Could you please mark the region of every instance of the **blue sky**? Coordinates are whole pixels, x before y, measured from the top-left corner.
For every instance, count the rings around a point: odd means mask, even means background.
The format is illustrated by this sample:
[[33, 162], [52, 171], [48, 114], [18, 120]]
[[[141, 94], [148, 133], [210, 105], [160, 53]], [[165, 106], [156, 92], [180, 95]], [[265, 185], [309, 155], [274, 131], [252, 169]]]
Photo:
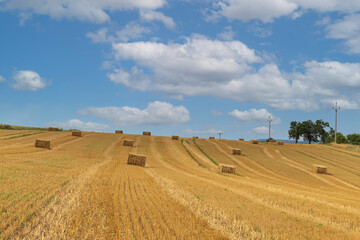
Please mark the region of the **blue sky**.
[[0, 112], [0, 123], [33, 126], [53, 126], [110, 132], [120, 128], [129, 133], [140, 133], [144, 130], [151, 130], [155, 135], [212, 136], [222, 130], [225, 138], [234, 139], [241, 137], [248, 139], [267, 137], [267, 116], [273, 117], [272, 136], [279, 139], [287, 139], [290, 122], [322, 119], [334, 126], [334, 113], [330, 108], [337, 101], [341, 109], [338, 120], [338, 130], [345, 134], [357, 132], [360, 126], [360, 61], [360, 2], [356, 0], [314, 0], [310, 1], [290, 0], [199, 0], [195, 1], [149, 0], [109, 0], [105, 1], [85, 0], [81, 1], [59, 0], [0, 0]]

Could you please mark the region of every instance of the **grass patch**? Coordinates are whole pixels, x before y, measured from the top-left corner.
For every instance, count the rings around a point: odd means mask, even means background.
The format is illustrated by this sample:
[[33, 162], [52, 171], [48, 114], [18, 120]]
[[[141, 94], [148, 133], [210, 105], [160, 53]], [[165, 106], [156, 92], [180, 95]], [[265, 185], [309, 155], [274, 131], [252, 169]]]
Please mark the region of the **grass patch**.
[[45, 132], [37, 132], [35, 133], [31, 133], [20, 135], [9, 137], [8, 138], [4, 138], [3, 140], [7, 140], [23, 137], [25, 137], [38, 134], [43, 133]]
[[[198, 165], [205, 168], [205, 166], [198, 161], [190, 152], [186, 147], [183, 142], [184, 142], [184, 139], [181, 139], [181, 143], [184, 148], [191, 158], [198, 163]], [[189, 144], [189, 143], [186, 139], [185, 141]]]
[[204, 151], [197, 145], [196, 140], [197, 139], [193, 139], [193, 141], [196, 147], [210, 160], [216, 165], [218, 166], [218, 163], [211, 158], [211, 157], [207, 155], [205, 151]]

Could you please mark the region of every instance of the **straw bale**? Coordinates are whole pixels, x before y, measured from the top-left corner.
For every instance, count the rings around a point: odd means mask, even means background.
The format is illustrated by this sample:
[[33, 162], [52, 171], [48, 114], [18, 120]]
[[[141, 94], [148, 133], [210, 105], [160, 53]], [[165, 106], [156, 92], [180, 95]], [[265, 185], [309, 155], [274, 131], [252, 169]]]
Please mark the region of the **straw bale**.
[[274, 139], [270, 139], [270, 141], [268, 142], [274, 143], [277, 141]]
[[257, 140], [251, 140], [251, 144], [259, 144], [259, 141]]
[[219, 168], [221, 172], [226, 173], [235, 174], [236, 167], [231, 165], [219, 164]]
[[133, 153], [129, 153], [127, 164], [131, 165], [135, 165], [145, 167], [146, 161], [146, 156], [144, 155], [137, 154]]
[[143, 131], [143, 135], [151, 136], [151, 132], [147, 131]]
[[239, 149], [234, 148], [232, 149], [233, 155], [241, 155], [241, 150]]
[[42, 148], [50, 149], [50, 141], [44, 140], [40, 140], [36, 139], [35, 143], [35, 147]]
[[49, 129], [47, 130], [52, 131], [58, 131], [58, 128], [53, 127], [49, 127]]
[[243, 138], [239, 138], [239, 141], [244, 141], [244, 139]]
[[124, 139], [123, 145], [126, 146], [134, 146], [134, 140]]
[[179, 136], [175, 135], [172, 135], [172, 140], [179, 140]]
[[326, 174], [327, 172], [327, 167], [322, 165], [318, 165], [314, 164], [313, 167], [313, 169], [315, 173]]
[[209, 137], [209, 139], [215, 139], [215, 137]]
[[279, 141], [278, 144], [279, 145], [284, 145], [284, 142], [283, 141]]
[[196, 139], [200, 138], [197, 136], [192, 137], [195, 139]]
[[115, 130], [115, 134], [123, 134], [123, 130]]
[[80, 131], [73, 131], [72, 134], [72, 136], [76, 136], [81, 137], [82, 136], [82, 132]]

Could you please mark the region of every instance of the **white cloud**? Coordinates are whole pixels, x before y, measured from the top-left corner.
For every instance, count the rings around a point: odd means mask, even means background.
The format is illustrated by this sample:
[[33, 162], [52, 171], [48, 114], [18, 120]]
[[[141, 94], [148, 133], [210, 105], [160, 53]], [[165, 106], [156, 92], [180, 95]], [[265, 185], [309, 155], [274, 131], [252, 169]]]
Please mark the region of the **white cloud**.
[[183, 131], [183, 135], [188, 136], [202, 135], [206, 135], [210, 134], [215, 135], [219, 133], [219, 132], [223, 133], [223, 131], [213, 127], [209, 126], [204, 129], [206, 130], [198, 130], [186, 129]]
[[47, 85], [44, 79], [41, 78], [39, 74], [33, 71], [25, 70], [27, 71], [17, 71], [13, 76], [14, 83], [12, 85], [13, 88], [17, 90], [21, 90], [36, 91], [45, 88]]
[[344, 44], [347, 49], [346, 50], [350, 53], [355, 54], [359, 54], [360, 52], [360, 44], [359, 46], [360, 38], [360, 14], [354, 14], [352, 15], [346, 16], [341, 20], [334, 23], [330, 24], [326, 27], [327, 37], [328, 38], [336, 39], [345, 40]]
[[61, 19], [65, 18], [70, 19], [75, 19], [83, 21], [87, 21], [97, 23], [103, 23], [111, 20], [106, 11], [115, 11], [133, 9], [156, 9], [162, 7], [166, 2], [166, 0], [101, 0], [103, 1], [95, 0], [76, 0], [78, 1], [70, 0], [6, 0], [0, 5], [9, 10], [17, 10], [17, 11], [34, 14], [47, 15], [54, 19]]
[[335, 102], [341, 109], [342, 110], [355, 110], [360, 109], [360, 104], [357, 102], [350, 100], [349, 100], [345, 98], [341, 98], [337, 99], [324, 99], [320, 101], [326, 105], [328, 109], [331, 109], [331, 107], [335, 106]]
[[238, 120], [240, 121], [251, 122], [266, 122], [269, 117], [273, 120], [273, 124], [278, 124], [281, 122], [279, 118], [275, 116], [266, 110], [267, 109], [261, 108], [263, 109], [252, 109], [244, 111], [240, 111], [236, 109], [229, 113], [229, 115], [234, 117]]
[[223, 112], [218, 111], [214, 110], [211, 110], [211, 114], [215, 116], [219, 116], [223, 115]]
[[125, 126], [148, 125], [174, 125], [186, 122], [190, 120], [190, 112], [183, 106], [174, 106], [169, 103], [156, 101], [148, 104], [147, 108], [142, 110], [137, 108], [125, 106], [123, 107], [90, 107], [80, 110], [79, 114], [87, 115], [91, 115], [95, 117], [107, 120], [114, 125], [119, 126]]
[[277, 18], [291, 14], [298, 6], [294, 3], [290, 1], [286, 0], [274, 0], [270, 1], [266, 0], [221, 0], [216, 5], [219, 9], [218, 14], [222, 15], [232, 20], [237, 19], [237, 20], [248, 21], [254, 19], [258, 19], [264, 22], [272, 22], [274, 18]]
[[346, 0], [348, 1], [340, 0], [271, 0], [273, 1], [265, 0], [220, 0], [218, 3], [214, 4], [216, 10], [213, 11], [213, 15], [209, 18], [215, 19], [221, 16], [223, 16], [231, 20], [237, 19], [235, 20], [247, 21], [255, 19], [260, 20], [265, 23], [270, 22], [277, 18], [285, 16], [290, 16], [294, 19], [298, 18], [308, 10], [312, 10], [323, 13], [330, 12], [355, 13], [360, 10], [360, 1], [356, 0]]
[[109, 126], [105, 124], [101, 124], [92, 122], [83, 122], [77, 119], [73, 119], [66, 122], [53, 122], [46, 124], [53, 127], [56, 127], [66, 129], [74, 129], [86, 131], [103, 131], [109, 128]]
[[233, 40], [235, 33], [233, 31], [231, 26], [227, 26], [226, 28], [225, 26], [225, 31], [221, 33], [218, 34], [217, 37], [224, 40], [229, 41]]
[[130, 40], [138, 39], [142, 38], [144, 34], [150, 33], [150, 29], [149, 29], [134, 22], [130, 22], [132, 23], [127, 24], [123, 29], [112, 32], [114, 33], [109, 33], [109, 29], [105, 27], [100, 29], [96, 32], [95, 33], [91, 32], [87, 33], [87, 37], [91, 39], [94, 43], [104, 43], [123, 42], [127, 42]]
[[269, 128], [264, 126], [260, 126], [260, 127], [253, 128], [253, 131], [251, 131], [255, 134], [260, 135], [268, 134], [269, 132]]
[[4, 82], [6, 79], [2, 76], [0, 74], [0, 82]]
[[142, 9], [140, 11], [140, 16], [141, 20], [148, 22], [155, 21], [159, 21], [163, 23], [166, 27], [170, 29], [174, 29], [176, 25], [172, 18], [164, 15], [163, 13], [147, 9], [148, 10]]
[[180, 99], [184, 96], [198, 96], [205, 95], [232, 99], [243, 102], [256, 103], [264, 103], [274, 108], [283, 110], [296, 109], [307, 111], [315, 111], [320, 109], [326, 99], [340, 99], [346, 96], [350, 101], [359, 102], [356, 92], [360, 89], [360, 64], [354, 63], [344, 63], [332, 61], [319, 62], [315, 61], [306, 62], [297, 72], [289, 73], [281, 72], [276, 64], [263, 61], [272, 61], [263, 56], [258, 56], [255, 51], [238, 41], [228, 41], [210, 40], [202, 36], [191, 36], [184, 44], [172, 43], [167, 44], [152, 42], [138, 42], [113, 44], [114, 56], [117, 61], [131, 61], [134, 65], [129, 72], [120, 67], [107, 75], [114, 83], [123, 84], [131, 88], [143, 91], [162, 91], [168, 96], [173, 96]]

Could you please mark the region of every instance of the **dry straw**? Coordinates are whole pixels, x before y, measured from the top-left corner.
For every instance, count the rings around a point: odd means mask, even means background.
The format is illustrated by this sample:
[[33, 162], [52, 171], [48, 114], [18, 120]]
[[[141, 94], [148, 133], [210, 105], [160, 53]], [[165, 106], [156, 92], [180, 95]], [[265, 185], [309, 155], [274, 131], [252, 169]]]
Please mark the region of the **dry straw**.
[[115, 130], [115, 134], [123, 134], [123, 130]]
[[241, 155], [241, 150], [239, 149], [233, 148], [232, 151], [233, 155]]
[[72, 137], [73, 136], [81, 137], [82, 136], [82, 132], [78, 131], [73, 131], [72, 133]]
[[327, 172], [327, 167], [322, 165], [318, 165], [314, 164], [313, 167], [313, 169], [315, 173], [326, 174]]
[[239, 138], [239, 141], [244, 141], [244, 139], [243, 138]]
[[284, 145], [284, 142], [283, 141], [279, 141], [278, 144], [279, 145]]
[[268, 142], [274, 143], [277, 141], [274, 139], [270, 139], [270, 141]]
[[172, 135], [172, 140], [179, 140], [179, 136], [175, 135]]
[[147, 131], [143, 131], [143, 135], [151, 136], [151, 132]]
[[53, 127], [49, 127], [49, 129], [47, 130], [52, 131], [58, 131], [58, 128]]
[[36, 139], [35, 143], [35, 147], [42, 148], [50, 149], [50, 141], [44, 140], [40, 140]]
[[124, 139], [123, 145], [126, 146], [134, 146], [134, 140]]
[[198, 139], [199, 137], [198, 136], [194, 136], [193, 139]]
[[221, 172], [226, 173], [235, 174], [236, 167], [231, 165], [219, 164], [219, 168]]
[[251, 140], [251, 142], [250, 140], [251, 144], [259, 144], [259, 141], [257, 140]]
[[127, 164], [131, 165], [135, 165], [145, 167], [146, 161], [146, 156], [144, 155], [137, 154], [133, 153], [129, 153]]
[[209, 139], [213, 139], [212, 140], [216, 138], [214, 137], [209, 137]]

